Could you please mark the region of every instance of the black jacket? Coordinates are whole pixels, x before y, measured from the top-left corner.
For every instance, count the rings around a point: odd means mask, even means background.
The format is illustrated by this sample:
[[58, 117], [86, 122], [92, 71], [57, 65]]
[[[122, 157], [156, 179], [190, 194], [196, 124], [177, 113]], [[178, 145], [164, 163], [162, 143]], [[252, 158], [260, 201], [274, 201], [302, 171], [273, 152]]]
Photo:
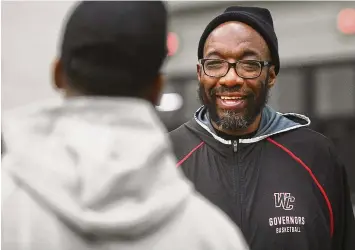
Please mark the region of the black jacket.
[[296, 114], [283, 114], [277, 113], [268, 107], [264, 108], [260, 126], [254, 137], [249, 139], [227, 140], [221, 138], [216, 135], [209, 121], [206, 109], [202, 106], [196, 113], [194, 118], [170, 133], [178, 161], [178, 165], [189, 179], [194, 183], [196, 189], [212, 202], [223, 210], [241, 229], [252, 250], [355, 250], [355, 222], [350, 199], [349, 189], [344, 168], [340, 162], [330, 141], [322, 135], [306, 127], [311, 123], [307, 117]]

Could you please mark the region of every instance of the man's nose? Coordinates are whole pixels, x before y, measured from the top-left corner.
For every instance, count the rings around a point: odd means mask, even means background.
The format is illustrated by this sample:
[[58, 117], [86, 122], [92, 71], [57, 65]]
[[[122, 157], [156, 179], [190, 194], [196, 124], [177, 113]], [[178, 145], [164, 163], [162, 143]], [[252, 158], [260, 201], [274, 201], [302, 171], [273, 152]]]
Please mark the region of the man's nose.
[[223, 85], [230, 87], [232, 87], [238, 85], [243, 85], [244, 81], [244, 79], [239, 76], [236, 72], [235, 67], [230, 67], [230, 68], [226, 75], [220, 79], [220, 84]]

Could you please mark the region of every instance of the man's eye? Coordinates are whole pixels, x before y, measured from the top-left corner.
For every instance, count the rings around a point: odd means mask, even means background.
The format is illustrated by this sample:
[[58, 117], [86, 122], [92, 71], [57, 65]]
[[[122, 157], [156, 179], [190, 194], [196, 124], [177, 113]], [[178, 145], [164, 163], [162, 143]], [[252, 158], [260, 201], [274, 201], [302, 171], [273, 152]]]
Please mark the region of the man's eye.
[[256, 63], [244, 63], [240, 65], [244, 70], [250, 71], [254, 71], [258, 70], [260, 66]]
[[223, 62], [215, 61], [209, 61], [211, 62], [206, 62], [205, 66], [208, 68], [218, 68], [223, 67], [224, 63], [223, 65]]

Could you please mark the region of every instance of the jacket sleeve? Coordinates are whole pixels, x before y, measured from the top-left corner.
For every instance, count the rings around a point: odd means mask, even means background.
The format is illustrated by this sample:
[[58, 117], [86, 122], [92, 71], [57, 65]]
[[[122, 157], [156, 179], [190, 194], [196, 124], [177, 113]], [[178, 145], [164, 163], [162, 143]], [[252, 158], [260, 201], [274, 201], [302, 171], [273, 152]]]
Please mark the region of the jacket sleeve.
[[335, 221], [333, 244], [333, 250], [355, 250], [355, 222], [354, 213], [350, 196], [350, 189], [347, 180], [347, 176], [345, 168], [338, 160], [338, 162], [336, 167], [335, 176], [338, 181], [337, 185], [334, 188], [338, 190], [337, 202], [334, 207], [334, 223]]

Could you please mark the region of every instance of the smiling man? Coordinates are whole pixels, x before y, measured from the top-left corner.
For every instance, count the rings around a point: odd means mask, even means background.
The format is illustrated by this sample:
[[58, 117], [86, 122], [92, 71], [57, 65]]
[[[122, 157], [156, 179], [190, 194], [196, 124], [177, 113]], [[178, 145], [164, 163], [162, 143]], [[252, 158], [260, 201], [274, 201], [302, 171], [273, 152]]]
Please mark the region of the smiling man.
[[197, 74], [199, 82], [199, 97], [203, 106], [197, 111], [192, 119], [171, 133], [178, 165], [195, 185], [196, 189], [225, 212], [241, 228], [252, 250], [276, 249], [301, 250], [355, 249], [355, 225], [345, 170], [338, 158], [330, 141], [322, 135], [308, 128], [310, 119], [300, 114], [281, 114], [266, 105], [270, 89], [274, 86], [280, 67], [277, 36], [274, 31], [272, 16], [267, 9], [251, 7], [228, 7], [226, 11], [212, 20], [205, 29], [200, 39], [198, 50]]

